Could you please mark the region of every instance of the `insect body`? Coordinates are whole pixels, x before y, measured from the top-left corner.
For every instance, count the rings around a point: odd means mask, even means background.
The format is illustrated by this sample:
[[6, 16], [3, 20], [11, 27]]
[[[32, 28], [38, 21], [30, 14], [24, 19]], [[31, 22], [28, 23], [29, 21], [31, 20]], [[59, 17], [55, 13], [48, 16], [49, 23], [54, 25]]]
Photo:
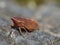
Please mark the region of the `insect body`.
[[26, 30], [31, 32], [35, 30], [39, 27], [38, 22], [32, 19], [25, 18], [19, 17], [14, 17], [10, 19], [13, 21], [14, 25], [13, 26], [17, 28], [19, 28], [28, 29]]

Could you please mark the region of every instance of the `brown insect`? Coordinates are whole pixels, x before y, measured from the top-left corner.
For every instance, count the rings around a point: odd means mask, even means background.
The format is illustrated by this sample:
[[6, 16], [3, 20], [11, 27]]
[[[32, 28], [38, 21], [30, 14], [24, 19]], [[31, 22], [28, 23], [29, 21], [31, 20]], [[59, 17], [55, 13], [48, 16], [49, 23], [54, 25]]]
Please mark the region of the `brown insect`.
[[12, 27], [15, 27], [19, 29], [19, 30], [21, 34], [21, 29], [25, 29], [23, 30], [31, 32], [33, 31], [37, 29], [38, 29], [39, 25], [38, 22], [32, 19], [19, 17], [14, 17], [10, 19], [14, 22], [13, 23]]

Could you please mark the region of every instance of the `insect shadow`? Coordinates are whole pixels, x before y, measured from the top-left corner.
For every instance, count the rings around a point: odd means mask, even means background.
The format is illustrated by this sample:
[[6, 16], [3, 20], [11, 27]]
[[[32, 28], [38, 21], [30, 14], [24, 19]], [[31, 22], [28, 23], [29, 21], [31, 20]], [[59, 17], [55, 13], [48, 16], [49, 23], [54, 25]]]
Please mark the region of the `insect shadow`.
[[[23, 33], [26, 33], [25, 29], [28, 30], [26, 31], [30, 33], [32, 32], [27, 29], [28, 28], [23, 29], [22, 27], [21, 30]], [[11, 26], [11, 28], [17, 30], [20, 34], [19, 30], [20, 29], [14, 26]]]

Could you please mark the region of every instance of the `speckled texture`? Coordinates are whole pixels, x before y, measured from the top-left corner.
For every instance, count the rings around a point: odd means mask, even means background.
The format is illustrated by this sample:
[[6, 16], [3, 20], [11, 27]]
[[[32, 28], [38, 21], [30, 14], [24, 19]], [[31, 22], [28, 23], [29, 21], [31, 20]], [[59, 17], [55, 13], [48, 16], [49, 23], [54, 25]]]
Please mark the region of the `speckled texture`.
[[[21, 7], [19, 8], [15, 5], [11, 3], [8, 1], [6, 1], [6, 4], [8, 4], [7, 7], [3, 8], [0, 8], [1, 9], [0, 12], [0, 45], [60, 45], [60, 8], [58, 6], [49, 4], [49, 5], [46, 4], [39, 7], [37, 11], [24, 8]], [[24, 37], [20, 35], [16, 29], [13, 29], [9, 26], [12, 24], [11, 17], [13, 17], [14, 16], [23, 16], [31, 18], [33, 18], [39, 21], [40, 28], [38, 31], [38, 29], [33, 32], [29, 33], [23, 33]], [[12, 32], [11, 34], [9, 33]], [[33, 15], [34, 14], [36, 15]]]

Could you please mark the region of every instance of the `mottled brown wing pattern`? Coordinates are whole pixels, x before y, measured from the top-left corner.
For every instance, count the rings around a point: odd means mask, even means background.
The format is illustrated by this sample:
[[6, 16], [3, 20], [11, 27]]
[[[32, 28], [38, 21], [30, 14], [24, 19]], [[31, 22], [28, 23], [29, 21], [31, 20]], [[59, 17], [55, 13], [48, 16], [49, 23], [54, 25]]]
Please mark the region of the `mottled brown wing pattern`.
[[19, 17], [14, 17], [12, 18], [11, 18], [14, 24], [14, 26], [18, 28], [18, 27], [23, 28], [23, 27], [27, 29], [29, 30], [27, 31], [32, 31], [36, 30], [39, 26], [37, 21], [32, 19]]

